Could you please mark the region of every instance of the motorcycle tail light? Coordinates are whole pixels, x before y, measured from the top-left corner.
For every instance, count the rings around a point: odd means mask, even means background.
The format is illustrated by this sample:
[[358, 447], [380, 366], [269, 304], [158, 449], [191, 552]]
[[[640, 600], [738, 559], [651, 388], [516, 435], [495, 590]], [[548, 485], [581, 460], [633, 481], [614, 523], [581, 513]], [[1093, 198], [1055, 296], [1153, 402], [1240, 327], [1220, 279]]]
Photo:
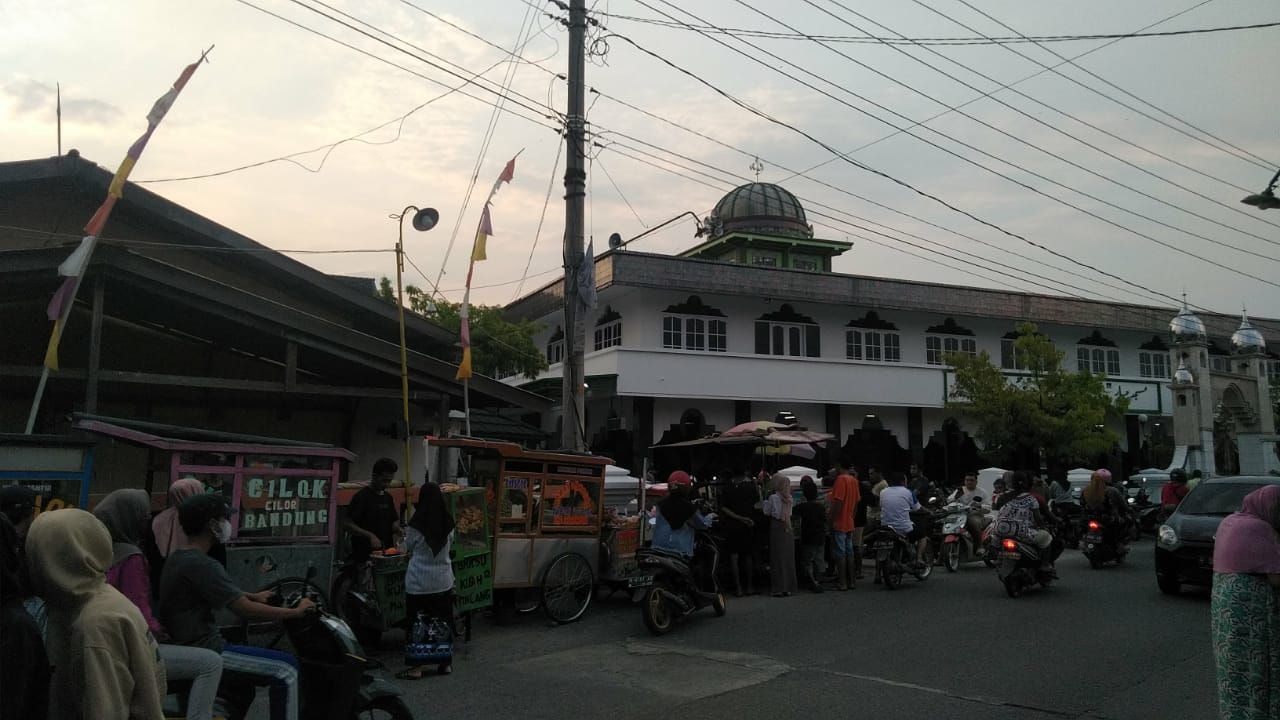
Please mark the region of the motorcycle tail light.
[[1002, 541], [1002, 546], [1005, 550], [1012, 551], [1016, 551], [1018, 546], [1016, 541], [1012, 539], [1007, 538]]
[[1100, 523], [1096, 520], [1089, 520], [1087, 524], [1088, 529], [1092, 531], [1096, 531], [1100, 529]]

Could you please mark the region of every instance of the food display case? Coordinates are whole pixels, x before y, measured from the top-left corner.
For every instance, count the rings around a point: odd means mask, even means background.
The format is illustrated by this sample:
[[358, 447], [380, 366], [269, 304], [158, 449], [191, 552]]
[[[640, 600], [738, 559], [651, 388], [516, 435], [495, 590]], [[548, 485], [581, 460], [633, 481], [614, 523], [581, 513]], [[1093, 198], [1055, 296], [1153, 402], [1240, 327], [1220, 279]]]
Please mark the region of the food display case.
[[442, 489], [449, 511], [455, 522], [455, 533], [450, 553], [455, 579], [455, 609], [460, 614], [491, 606], [493, 601], [492, 553], [490, 545], [484, 488], [464, 488], [454, 485], [443, 485]]

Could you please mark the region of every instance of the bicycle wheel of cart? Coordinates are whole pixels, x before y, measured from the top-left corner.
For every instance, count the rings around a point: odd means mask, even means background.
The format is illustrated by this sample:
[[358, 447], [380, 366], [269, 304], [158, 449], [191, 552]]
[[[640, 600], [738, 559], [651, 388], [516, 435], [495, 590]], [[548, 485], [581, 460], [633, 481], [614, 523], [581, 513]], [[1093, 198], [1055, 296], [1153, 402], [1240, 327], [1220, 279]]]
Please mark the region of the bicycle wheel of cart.
[[542, 605], [546, 613], [554, 622], [562, 624], [574, 622], [582, 616], [589, 606], [594, 593], [594, 575], [586, 559], [575, 553], [565, 553], [555, 557], [544, 573], [542, 585]]

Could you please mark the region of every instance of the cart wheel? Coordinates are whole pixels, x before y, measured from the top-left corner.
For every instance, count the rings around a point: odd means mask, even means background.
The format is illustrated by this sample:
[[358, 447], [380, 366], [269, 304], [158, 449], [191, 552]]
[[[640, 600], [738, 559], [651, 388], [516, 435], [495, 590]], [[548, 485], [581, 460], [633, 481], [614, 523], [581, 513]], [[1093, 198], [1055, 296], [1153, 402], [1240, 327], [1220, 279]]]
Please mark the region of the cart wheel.
[[564, 553], [555, 558], [551, 563], [544, 574], [542, 585], [542, 605], [547, 614], [555, 623], [564, 624], [576, 621], [584, 614], [590, 604], [594, 591], [594, 577], [586, 559], [575, 553]]

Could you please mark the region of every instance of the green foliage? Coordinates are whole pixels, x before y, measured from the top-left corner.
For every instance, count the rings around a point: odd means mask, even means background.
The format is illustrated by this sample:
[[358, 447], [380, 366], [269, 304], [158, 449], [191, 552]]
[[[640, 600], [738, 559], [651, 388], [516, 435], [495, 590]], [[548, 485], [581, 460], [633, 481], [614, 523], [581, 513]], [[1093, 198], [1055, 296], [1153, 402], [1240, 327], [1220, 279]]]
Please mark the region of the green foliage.
[[[541, 325], [529, 320], [511, 321], [504, 318], [500, 306], [474, 305], [470, 305], [470, 320], [473, 370], [477, 373], [491, 377], [514, 374], [534, 379], [549, 366], [542, 350], [533, 340], [533, 336], [543, 329]], [[461, 323], [460, 314], [461, 304], [440, 300], [433, 302], [429, 295], [416, 286], [409, 285], [404, 288], [409, 310], [425, 317], [456, 335], [460, 333]], [[394, 285], [384, 276], [379, 282], [378, 297], [394, 304], [395, 300]]]
[[987, 453], [1004, 463], [1037, 456], [1042, 451], [1048, 464], [1085, 464], [1110, 451], [1119, 435], [1103, 426], [1107, 418], [1121, 416], [1128, 410], [1128, 398], [1115, 398], [1106, 390], [1104, 376], [1063, 370], [1063, 354], [1030, 322], [1018, 327], [1019, 338], [1015, 342], [1015, 353], [1026, 374], [1007, 378], [993, 363], [986, 351], [975, 357], [963, 354], [948, 354], [946, 361], [954, 369], [955, 380], [948, 404], [974, 418]]

